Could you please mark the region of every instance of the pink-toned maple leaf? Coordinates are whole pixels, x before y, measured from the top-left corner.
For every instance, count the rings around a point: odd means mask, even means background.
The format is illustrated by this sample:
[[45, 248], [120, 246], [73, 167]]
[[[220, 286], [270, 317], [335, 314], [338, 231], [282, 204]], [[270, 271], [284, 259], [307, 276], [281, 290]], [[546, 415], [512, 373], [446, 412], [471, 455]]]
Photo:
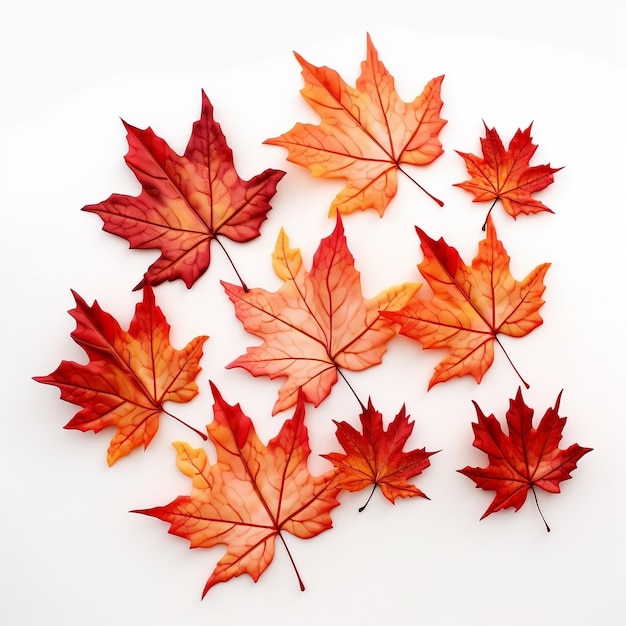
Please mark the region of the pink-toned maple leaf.
[[248, 348], [246, 353], [228, 364], [227, 368], [242, 367], [255, 376], [283, 377], [287, 379], [280, 389], [274, 414], [295, 404], [299, 388], [303, 389], [306, 400], [317, 406], [329, 394], [341, 368], [354, 371], [364, 370], [381, 362], [388, 341], [397, 333], [398, 324], [382, 316], [381, 311], [392, 311], [402, 308], [419, 288], [418, 284], [408, 283], [386, 289], [372, 299], [365, 299], [361, 292], [360, 275], [354, 266], [354, 259], [347, 246], [341, 218], [337, 213], [335, 231], [322, 241], [315, 254], [311, 270], [305, 270], [299, 249], [291, 249], [286, 234], [281, 230], [273, 257], [274, 271], [285, 282], [274, 294], [261, 288], [246, 290], [238, 286], [223, 282], [225, 290], [235, 307], [235, 312], [247, 331], [264, 339], [261, 345]]

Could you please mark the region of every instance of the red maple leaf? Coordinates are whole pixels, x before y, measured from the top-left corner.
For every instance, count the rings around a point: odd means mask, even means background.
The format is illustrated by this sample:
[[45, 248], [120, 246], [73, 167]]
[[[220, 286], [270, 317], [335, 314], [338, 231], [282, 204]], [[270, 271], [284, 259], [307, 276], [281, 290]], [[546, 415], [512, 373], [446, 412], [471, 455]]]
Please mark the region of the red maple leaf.
[[470, 266], [465, 265], [456, 249], [450, 246], [441, 237], [437, 242], [416, 227], [424, 257], [418, 268], [432, 289], [432, 296], [414, 296], [402, 310], [382, 312], [383, 317], [401, 324], [399, 333], [421, 343], [424, 349], [444, 349], [449, 352], [436, 367], [428, 388], [457, 376], [471, 375], [478, 384], [493, 361], [495, 342], [504, 350], [498, 336], [502, 334], [514, 337], [525, 336], [544, 322], [538, 312], [543, 303], [542, 296], [545, 288], [543, 280], [550, 263], [540, 264], [521, 281], [516, 281], [509, 271], [510, 258], [497, 236], [492, 220], [488, 217], [486, 238], [479, 243], [478, 254]]
[[103, 202], [83, 207], [84, 211], [96, 213], [103, 219], [103, 230], [129, 240], [130, 248], [159, 249], [162, 254], [149, 268], [137, 289], [147, 282], [153, 285], [181, 278], [189, 289], [210, 264], [210, 243], [222, 236], [237, 242], [245, 242], [260, 236], [260, 227], [271, 207], [269, 202], [285, 172], [269, 169], [247, 181], [241, 179], [234, 168], [232, 151], [227, 144], [220, 126], [213, 118], [213, 108], [203, 90], [201, 118], [195, 124], [185, 152], [181, 157], [149, 128], [142, 130], [125, 123], [129, 148], [125, 160], [144, 189], [138, 197], [114, 194]]
[[532, 427], [533, 411], [524, 402], [519, 388], [515, 398], [511, 400], [506, 416], [508, 435], [503, 432], [499, 422], [493, 415], [485, 416], [475, 401], [478, 421], [472, 425], [475, 436], [474, 446], [488, 455], [489, 463], [485, 468], [468, 466], [458, 471], [473, 480], [478, 488], [495, 491], [494, 499], [480, 519], [504, 508], [515, 507], [516, 512], [524, 504], [529, 488], [537, 500], [535, 486], [551, 493], [560, 493], [560, 481], [571, 478], [570, 472], [574, 470], [579, 459], [593, 449], [573, 444], [565, 450], [558, 447], [567, 418], [558, 416], [561, 392], [558, 396], [554, 407], [547, 410], [536, 429]]
[[299, 394], [293, 417], [285, 421], [277, 436], [265, 447], [258, 438], [251, 420], [244, 414], [239, 405], [232, 406], [226, 403], [215, 386], [211, 383], [214, 400], [214, 421], [206, 427], [217, 452], [217, 463], [210, 464], [205, 451], [180, 442], [175, 443], [178, 468], [192, 479], [191, 495], [178, 497], [167, 505], [133, 512], [155, 517], [170, 524], [169, 533], [188, 539], [192, 548], [209, 548], [222, 544], [228, 547], [204, 587], [203, 596], [216, 584], [246, 573], [256, 582], [272, 561], [277, 538], [281, 541], [287, 550], [302, 590], [304, 586], [283, 536], [285, 531], [303, 539], [311, 538], [332, 527], [330, 511], [339, 504], [336, 498], [338, 490], [334, 483], [335, 470], [313, 477], [307, 469], [307, 460], [310, 453], [307, 430], [304, 424], [304, 396]]
[[33, 378], [38, 382], [56, 386], [60, 389], [62, 399], [83, 407], [64, 428], [98, 432], [109, 426], [115, 426], [116, 430], [109, 447], [107, 458], [109, 466], [142, 444], [146, 449], [157, 432], [160, 415], [168, 412], [162, 407], [166, 401], [187, 403], [199, 392], [195, 380], [200, 370], [199, 363], [207, 336], [196, 337], [182, 350], [173, 349], [169, 341], [170, 327], [161, 310], [156, 304], [150, 284], [143, 287], [143, 301], [138, 303], [128, 331], [124, 331], [113, 317], [101, 309], [97, 301], [90, 307], [75, 291], [76, 308], [69, 311], [76, 321], [76, 330], [70, 335], [85, 351], [91, 362], [87, 364], [64, 361], [50, 375]]
[[248, 348], [246, 353], [229, 364], [227, 368], [242, 367], [255, 376], [286, 377], [273, 411], [277, 413], [293, 405], [301, 387], [306, 399], [316, 406], [327, 397], [332, 386], [337, 380], [339, 367], [358, 372], [381, 362], [387, 343], [396, 333], [397, 325], [382, 316], [381, 311], [401, 309], [420, 286], [408, 283], [389, 288], [370, 300], [362, 297], [360, 275], [354, 266], [354, 259], [348, 249], [341, 219], [337, 213], [335, 231], [321, 242], [309, 272], [304, 268], [299, 249], [291, 249], [284, 231], [280, 232], [273, 257], [274, 271], [285, 283], [274, 293], [258, 288], [248, 290], [223, 282], [225, 290], [235, 307], [235, 312], [247, 331], [264, 339], [261, 345]]
[[471, 179], [455, 185], [475, 195], [473, 202], [481, 202], [494, 201], [487, 215], [500, 198], [504, 210], [514, 218], [521, 214], [529, 214], [552, 210], [532, 197], [533, 193], [542, 190], [554, 181], [553, 174], [563, 168], [552, 168], [550, 164], [530, 166], [529, 163], [537, 148], [530, 135], [532, 123], [525, 131], [518, 128], [506, 151], [495, 128], [490, 129], [485, 125], [486, 137], [481, 139], [483, 158], [472, 154], [456, 151], [464, 160]]
[[422, 166], [431, 163], [443, 153], [438, 136], [446, 121], [439, 116], [443, 104], [440, 95], [442, 76], [430, 80], [421, 94], [408, 104], [400, 99], [396, 91], [393, 78], [379, 59], [377, 52], [368, 34], [367, 41], [367, 58], [362, 64], [362, 71], [355, 88], [346, 84], [337, 72], [327, 67], [317, 67], [309, 63], [296, 53], [296, 58], [301, 65], [305, 86], [301, 93], [309, 105], [320, 115], [321, 121], [319, 125], [297, 123], [291, 130], [276, 138], [267, 139], [265, 143], [287, 148], [289, 161], [308, 168], [313, 175], [318, 177], [347, 179], [348, 183], [331, 204], [330, 215], [374, 208], [381, 216], [397, 190], [397, 172], [401, 171], [441, 206], [442, 202], [433, 197], [401, 168], [402, 164]]
[[413, 430], [414, 422], [410, 422], [404, 405], [385, 431], [383, 427], [381, 413], [375, 410], [370, 399], [367, 407], [360, 416], [362, 429], [361, 433], [348, 423], [335, 421], [337, 428], [336, 437], [347, 454], [333, 453], [321, 455], [332, 462], [338, 470], [337, 483], [340, 488], [355, 493], [373, 484], [372, 491], [366, 503], [358, 511], [363, 511], [377, 486], [385, 497], [394, 504], [397, 497], [427, 497], [421, 490], [408, 482], [409, 479], [419, 474], [430, 465], [429, 457], [436, 452], [426, 452], [424, 448], [404, 452], [403, 449]]

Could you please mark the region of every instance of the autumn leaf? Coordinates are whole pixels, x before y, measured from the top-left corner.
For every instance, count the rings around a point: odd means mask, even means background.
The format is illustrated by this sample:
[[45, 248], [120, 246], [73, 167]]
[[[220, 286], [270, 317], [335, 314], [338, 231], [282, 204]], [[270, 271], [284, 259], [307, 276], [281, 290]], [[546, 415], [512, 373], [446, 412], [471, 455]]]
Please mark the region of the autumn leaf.
[[533, 411], [524, 402], [519, 388], [515, 398], [511, 400], [506, 416], [508, 435], [503, 432], [499, 422], [493, 415], [485, 416], [475, 401], [478, 421], [472, 424], [475, 437], [474, 446], [488, 455], [489, 465], [484, 468], [468, 466], [458, 471], [474, 481], [477, 488], [495, 491], [494, 499], [481, 518], [505, 508], [514, 507], [516, 511], [524, 504], [529, 488], [532, 492], [538, 505], [535, 486], [551, 493], [560, 493], [560, 481], [569, 479], [579, 459], [593, 449], [573, 444], [564, 450], [558, 447], [567, 418], [558, 415], [562, 391], [558, 396], [554, 407], [547, 410], [536, 429], [532, 427]]
[[419, 284], [407, 283], [387, 289], [372, 299], [363, 299], [359, 273], [354, 267], [354, 259], [347, 246], [341, 219], [338, 213], [333, 234], [321, 241], [309, 272], [304, 267], [299, 249], [291, 249], [286, 234], [281, 229], [273, 256], [273, 268], [283, 284], [274, 294], [259, 287], [246, 291], [240, 287], [223, 282], [225, 290], [235, 307], [236, 315], [247, 331], [263, 339], [262, 345], [247, 348], [246, 353], [228, 364], [227, 368], [242, 367], [255, 376], [286, 377], [273, 410], [274, 414], [295, 404], [299, 388], [303, 389], [305, 398], [316, 406], [327, 397], [342, 368], [354, 371], [364, 370], [381, 362], [388, 341], [396, 334], [398, 324], [383, 317], [380, 311], [394, 311], [404, 306], [418, 289]]
[[383, 311], [384, 318], [401, 324], [399, 333], [422, 343], [423, 349], [443, 349], [449, 352], [435, 368], [428, 388], [457, 376], [472, 375], [478, 384], [494, 359], [494, 343], [498, 343], [506, 355], [498, 334], [522, 338], [543, 323], [539, 310], [543, 303], [542, 296], [545, 288], [543, 282], [549, 263], [540, 264], [520, 282], [514, 279], [509, 270], [509, 256], [497, 236], [492, 220], [488, 217], [486, 238], [480, 242], [477, 256], [470, 266], [466, 266], [455, 248], [449, 246], [441, 237], [437, 242], [416, 227], [424, 257], [418, 268], [432, 290], [432, 297], [413, 297], [402, 310]]
[[521, 214], [531, 214], [545, 211], [552, 212], [547, 206], [532, 197], [533, 193], [542, 190], [554, 181], [553, 174], [563, 168], [552, 168], [550, 164], [530, 166], [529, 163], [537, 148], [530, 135], [532, 123], [525, 131], [518, 128], [506, 151], [495, 128], [489, 129], [485, 123], [486, 138], [481, 138], [482, 158], [469, 153], [456, 151], [464, 159], [468, 172], [471, 176], [470, 180], [455, 185], [475, 195], [473, 202], [493, 202], [488, 215], [499, 198], [505, 211], [514, 218]]
[[103, 219], [105, 231], [127, 239], [131, 248], [158, 249], [162, 254], [149, 268], [138, 288], [147, 282], [153, 285], [181, 278], [189, 289], [210, 265], [210, 244], [214, 239], [221, 246], [220, 235], [241, 243], [260, 236], [260, 227], [271, 207], [269, 202], [285, 172], [269, 169], [247, 181], [241, 179], [234, 168], [232, 151], [227, 144], [220, 126], [213, 118], [213, 107], [203, 91], [201, 118], [195, 123], [184, 155], [178, 155], [149, 128], [142, 130], [125, 123], [129, 148], [125, 160], [144, 189], [138, 197], [114, 194], [105, 201], [83, 207], [84, 211], [96, 213]]
[[107, 459], [109, 466], [141, 445], [146, 449], [158, 430], [160, 414], [165, 413], [171, 416], [162, 406], [168, 401], [183, 403], [190, 401], [198, 392], [195, 379], [200, 370], [199, 363], [207, 336], [197, 336], [182, 350], [173, 349], [169, 341], [170, 327], [161, 310], [156, 304], [151, 286], [144, 285], [142, 302], [138, 303], [128, 331], [124, 331], [113, 317], [101, 309], [97, 301], [90, 307], [75, 291], [76, 308], [69, 311], [76, 321], [76, 329], [71, 335], [75, 342], [84, 349], [89, 359], [88, 365], [64, 360], [52, 374], [33, 378], [38, 382], [56, 386], [60, 389], [62, 399], [82, 407], [64, 428], [98, 432], [107, 427], [114, 426], [116, 430], [109, 447]]
[[334, 469], [319, 476], [312, 476], [307, 469], [307, 460], [310, 453], [307, 430], [304, 424], [304, 396], [299, 394], [293, 417], [285, 421], [277, 436], [265, 447], [259, 439], [250, 418], [245, 415], [239, 405], [231, 406], [226, 403], [215, 386], [211, 383], [214, 400], [214, 421], [206, 427], [217, 452], [217, 462], [211, 465], [204, 450], [191, 448], [187, 443], [175, 443], [178, 468], [192, 479], [191, 495], [178, 497], [167, 505], [133, 512], [155, 517], [170, 524], [169, 533], [188, 539], [192, 548], [209, 548], [222, 544], [228, 547], [204, 587], [203, 596], [217, 583], [224, 582], [242, 574], [248, 574], [256, 582], [272, 561], [277, 538], [284, 545], [295, 570], [302, 590], [304, 586], [283, 535], [285, 531], [303, 539], [311, 538], [332, 527], [330, 511], [339, 504], [336, 497], [338, 489], [333, 484]]
[[334, 421], [337, 427], [336, 437], [346, 454], [334, 453], [320, 455], [333, 463], [338, 471], [337, 483], [340, 488], [354, 493], [372, 485], [373, 489], [366, 503], [358, 511], [363, 511], [377, 486], [380, 488], [384, 496], [394, 504], [397, 497], [427, 497], [421, 490], [408, 482], [409, 479], [419, 474], [430, 465], [429, 457], [436, 452], [426, 452], [424, 448], [404, 452], [403, 449], [413, 430], [414, 422], [410, 422], [404, 404], [398, 414], [385, 431], [382, 422], [382, 415], [374, 408], [370, 399], [367, 407], [360, 415], [362, 433], [344, 421], [340, 422]]
[[[347, 179], [348, 183], [332, 202], [329, 213], [332, 217], [337, 210], [345, 215], [357, 210], [375, 209], [381, 217], [397, 190], [397, 171], [402, 172], [425, 191], [406, 171], [401, 168], [401, 164], [421, 166], [429, 164], [443, 153], [438, 135], [446, 121], [439, 116], [443, 104], [440, 95], [442, 76], [430, 80], [421, 94], [408, 104], [397, 95], [393, 78], [379, 59], [377, 52], [368, 34], [367, 41], [367, 58], [362, 64], [361, 73], [354, 88], [345, 83], [337, 72], [327, 67], [316, 67], [294, 53], [300, 64], [305, 85], [300, 94], [322, 119], [319, 125], [297, 123], [291, 130], [275, 138], [266, 139], [265, 143], [287, 148], [289, 161], [308, 168], [313, 176], [319, 177]], [[441, 206], [442, 202], [425, 192]]]

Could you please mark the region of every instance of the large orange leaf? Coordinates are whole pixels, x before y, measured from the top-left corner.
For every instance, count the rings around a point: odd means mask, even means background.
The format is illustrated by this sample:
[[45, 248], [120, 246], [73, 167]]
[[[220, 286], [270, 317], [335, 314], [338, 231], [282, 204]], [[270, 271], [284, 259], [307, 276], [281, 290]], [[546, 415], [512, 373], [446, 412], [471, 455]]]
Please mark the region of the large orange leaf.
[[402, 308], [419, 288], [418, 284], [408, 283], [389, 288], [372, 299], [363, 299], [359, 273], [354, 267], [354, 260], [347, 246], [341, 219], [337, 213], [335, 229], [330, 236], [322, 240], [313, 260], [311, 271], [305, 270], [299, 250], [290, 248], [286, 234], [281, 229], [273, 256], [273, 266], [276, 273], [285, 283], [274, 294], [260, 288], [245, 290], [236, 285], [222, 283], [235, 308], [236, 314], [247, 331], [264, 339], [261, 345], [248, 348], [246, 353], [229, 364], [227, 368], [242, 367], [255, 376], [286, 377], [274, 409], [274, 414], [295, 404], [299, 388], [303, 389], [306, 400], [317, 406], [329, 393], [337, 378], [338, 368], [359, 371], [380, 363], [388, 342], [396, 333], [397, 323], [382, 316], [381, 311], [394, 311]]
[[554, 181], [553, 174], [563, 168], [551, 168], [550, 164], [530, 166], [529, 163], [538, 146], [532, 143], [531, 131], [532, 123], [525, 131], [518, 128], [506, 151], [495, 128], [489, 129], [485, 123], [486, 137], [481, 139], [482, 157], [467, 153], [456, 151], [464, 160], [471, 179], [454, 185], [474, 194], [474, 202], [484, 202], [500, 200], [505, 211], [514, 218], [521, 214], [530, 214], [544, 211], [553, 212], [547, 206], [532, 197], [533, 193], [542, 190]]
[[472, 375], [478, 384], [494, 359], [494, 343], [500, 343], [499, 334], [521, 338], [543, 323], [538, 311], [543, 303], [544, 277], [550, 263], [540, 264], [521, 281], [516, 281], [509, 271], [509, 257], [501, 242], [497, 239], [494, 224], [488, 217], [486, 238], [480, 242], [477, 256], [469, 267], [464, 264], [456, 249], [449, 246], [441, 237], [437, 242], [416, 227], [424, 257], [418, 268], [432, 289], [432, 296], [414, 297], [401, 311], [384, 311], [382, 316], [401, 324], [400, 333], [420, 342], [424, 349], [443, 349], [449, 352], [437, 366], [428, 387], [457, 376]]
[[570, 472], [575, 469], [578, 460], [592, 449], [573, 444], [564, 450], [558, 447], [567, 418], [558, 416], [561, 394], [559, 393], [554, 408], [547, 409], [536, 430], [532, 425], [534, 411], [525, 404], [519, 388], [515, 398], [511, 400], [506, 416], [508, 435], [503, 432], [500, 424], [494, 415], [486, 416], [474, 401], [478, 422], [472, 424], [475, 437], [474, 446], [487, 454], [489, 462], [487, 467], [466, 467], [458, 471], [473, 480], [478, 488], [495, 491], [494, 499], [481, 518], [505, 508], [514, 507], [517, 512], [524, 503], [529, 489], [533, 491], [536, 500], [535, 486], [553, 494], [560, 492], [560, 482], [571, 478]]
[[277, 184], [284, 175], [283, 171], [269, 169], [247, 181], [241, 179], [234, 168], [232, 151], [227, 144], [220, 126], [213, 118], [213, 107], [203, 91], [201, 118], [195, 123], [184, 155], [178, 155], [149, 128], [142, 130], [125, 123], [129, 148], [125, 160], [144, 189], [138, 197], [114, 194], [105, 201], [83, 207], [84, 211], [97, 213], [104, 222], [104, 230], [128, 240], [131, 248], [160, 249], [161, 255], [149, 268], [138, 288], [145, 282], [155, 285], [181, 278], [188, 288], [207, 270], [210, 262], [210, 244], [221, 235], [237, 242], [246, 242], [260, 235], [260, 227], [271, 207], [269, 202], [275, 193]]
[[[436, 452], [426, 452], [424, 448], [404, 452], [403, 449], [413, 430], [414, 422], [410, 422], [404, 404], [396, 417], [388, 426], [387, 431], [383, 427], [381, 413], [374, 408], [370, 399], [367, 407], [360, 416], [362, 433], [346, 422], [335, 422], [337, 429], [336, 436], [345, 453], [329, 453], [322, 456], [332, 462], [338, 470], [337, 484], [342, 489], [355, 493], [373, 484], [372, 495], [377, 486], [389, 501], [394, 503], [397, 497], [427, 497], [421, 490], [408, 482], [409, 479], [419, 474], [430, 465], [429, 457]], [[358, 510], [363, 511], [367, 502]]]
[[107, 457], [109, 465], [141, 445], [147, 447], [156, 433], [165, 401], [188, 402], [198, 393], [195, 379], [200, 370], [199, 363], [206, 336], [195, 337], [183, 350], [174, 349], [169, 342], [170, 327], [161, 310], [156, 304], [151, 287], [147, 284], [143, 290], [143, 299], [137, 306], [128, 331], [124, 331], [113, 317], [101, 309], [96, 301], [91, 307], [75, 292], [76, 307], [69, 312], [76, 319], [76, 328], [71, 336], [85, 351], [90, 360], [86, 365], [64, 360], [52, 374], [34, 378], [39, 382], [56, 386], [60, 389], [62, 399], [83, 407], [64, 428], [98, 432], [107, 427], [114, 426], [116, 431], [111, 441]]
[[[207, 426], [209, 437], [218, 453], [215, 465], [210, 463], [204, 450], [191, 448], [187, 443], [175, 443], [178, 468], [192, 479], [191, 495], [178, 497], [168, 505], [135, 511], [170, 523], [169, 533], [188, 539], [192, 548], [209, 548], [222, 544], [228, 547], [204, 587], [203, 596], [216, 584], [246, 573], [256, 582], [272, 561], [277, 538], [281, 541], [289, 552], [282, 532], [287, 532], [303, 539], [311, 538], [332, 527], [330, 511], [339, 504], [336, 498], [338, 490], [333, 481], [334, 469], [319, 476], [312, 476], [307, 469], [307, 460], [310, 453], [307, 430], [304, 424], [305, 413], [303, 396], [299, 395], [293, 417], [285, 421], [277, 436], [265, 447], [258, 437], [251, 421], [243, 412], [239, 405], [231, 406], [225, 402], [216, 387], [211, 383], [214, 399], [214, 421]], [[302, 591], [304, 586], [290, 554]]]
[[347, 179], [348, 183], [332, 202], [330, 209], [331, 217], [337, 211], [347, 214], [356, 210], [375, 209], [381, 217], [397, 190], [397, 173], [402, 164], [423, 166], [432, 162], [444, 152], [437, 136], [446, 122], [440, 116], [442, 104], [440, 92], [443, 75], [430, 80], [421, 94], [408, 104], [397, 95], [393, 78], [379, 59], [377, 52], [368, 34], [367, 41], [367, 58], [362, 64], [362, 70], [354, 88], [345, 83], [337, 72], [327, 67], [317, 67], [309, 63], [296, 53], [296, 57], [303, 69], [302, 73], [305, 85], [301, 93], [309, 105], [319, 114], [322, 122], [318, 125], [297, 123], [291, 130], [278, 137], [267, 139], [265, 143], [285, 147], [288, 151], [288, 160], [309, 169], [313, 176]]

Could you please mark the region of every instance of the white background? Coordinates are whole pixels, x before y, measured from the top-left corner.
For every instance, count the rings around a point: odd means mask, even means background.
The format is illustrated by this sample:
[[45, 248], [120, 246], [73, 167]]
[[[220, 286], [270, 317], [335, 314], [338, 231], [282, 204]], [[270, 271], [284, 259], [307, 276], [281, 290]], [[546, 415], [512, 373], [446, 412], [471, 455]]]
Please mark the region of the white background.
[[[2, 481], [0, 618], [6, 626], [148, 624], [357, 624], [614, 625], [626, 623], [624, 346], [624, 24], [620, 2], [227, 2], [47, 2], [5, 2], [2, 6], [0, 181], [2, 280]], [[121, 118], [138, 127], [150, 126], [181, 154], [200, 112], [201, 89], [205, 89], [233, 152], [239, 174], [247, 179], [270, 166], [287, 171], [257, 241], [228, 247], [248, 285], [277, 289], [269, 258], [281, 225], [309, 264], [320, 239], [334, 229], [326, 210], [342, 183], [317, 179], [285, 160], [286, 150], [261, 144], [299, 121], [317, 121], [298, 93], [303, 84], [293, 50], [315, 65], [330, 65], [353, 85], [365, 55], [367, 31], [405, 100], [413, 100], [429, 79], [443, 73], [444, 155], [429, 167], [411, 170], [426, 188], [446, 202], [441, 210], [406, 178], [382, 220], [373, 210], [345, 217], [344, 225], [367, 298], [400, 281], [420, 281], [416, 266], [421, 259], [415, 225], [455, 246], [468, 263], [475, 254], [486, 207], [451, 185], [467, 177], [455, 149], [477, 153], [485, 119], [505, 140], [532, 122], [538, 149], [533, 162], [564, 166], [548, 189], [536, 195], [556, 212], [512, 220], [498, 206], [493, 214], [497, 232], [512, 258], [511, 271], [519, 280], [541, 262], [550, 262], [541, 327], [523, 339], [502, 339], [511, 357], [531, 386], [523, 395], [538, 419], [564, 389], [560, 413], [568, 416], [562, 448], [575, 442], [591, 448], [558, 496], [539, 492], [540, 503], [553, 532], [546, 532], [531, 497], [519, 512], [503, 511], [478, 521], [492, 497], [455, 470], [468, 465], [485, 465], [485, 456], [472, 447], [473, 400], [501, 419], [520, 382], [501, 352], [479, 386], [469, 377], [425, 389], [440, 356], [403, 337], [393, 340], [381, 366], [347, 377], [364, 400], [369, 393], [388, 423], [404, 403], [417, 424], [408, 446], [441, 451], [415, 483], [431, 497], [390, 504], [377, 492], [364, 513], [356, 512], [368, 494], [346, 494], [333, 514], [334, 528], [309, 541], [287, 537], [307, 589], [301, 593], [285, 552], [278, 545], [274, 561], [256, 585], [246, 576], [215, 586], [202, 602], [200, 594], [221, 550], [188, 550], [188, 541], [168, 535], [166, 523], [127, 511], [164, 504], [189, 490], [188, 480], [174, 467], [173, 439], [201, 443], [190, 431], [165, 417], [154, 443], [108, 468], [104, 457], [110, 436], [62, 429], [78, 408], [59, 399], [57, 388], [36, 384], [30, 377], [51, 373], [62, 359], [85, 360], [71, 339], [72, 288], [90, 303], [95, 299], [126, 328], [140, 294], [131, 290], [158, 253], [130, 251], [125, 240], [102, 232], [100, 217], [79, 210], [114, 193], [138, 194], [138, 184], [122, 160], [127, 148]], [[210, 377], [230, 403], [240, 402], [266, 442], [292, 411], [270, 417], [279, 382], [223, 367], [259, 340], [243, 331], [218, 281], [237, 281], [217, 247], [209, 271], [188, 291], [180, 281], [157, 287], [157, 300], [172, 326], [172, 343], [180, 348], [197, 334], [209, 334], [198, 382], [202, 392], [191, 404], [169, 407], [199, 428], [211, 421]], [[358, 405], [341, 380], [318, 409], [307, 407], [315, 474], [329, 467], [317, 454], [337, 449], [332, 418], [358, 424]]]

